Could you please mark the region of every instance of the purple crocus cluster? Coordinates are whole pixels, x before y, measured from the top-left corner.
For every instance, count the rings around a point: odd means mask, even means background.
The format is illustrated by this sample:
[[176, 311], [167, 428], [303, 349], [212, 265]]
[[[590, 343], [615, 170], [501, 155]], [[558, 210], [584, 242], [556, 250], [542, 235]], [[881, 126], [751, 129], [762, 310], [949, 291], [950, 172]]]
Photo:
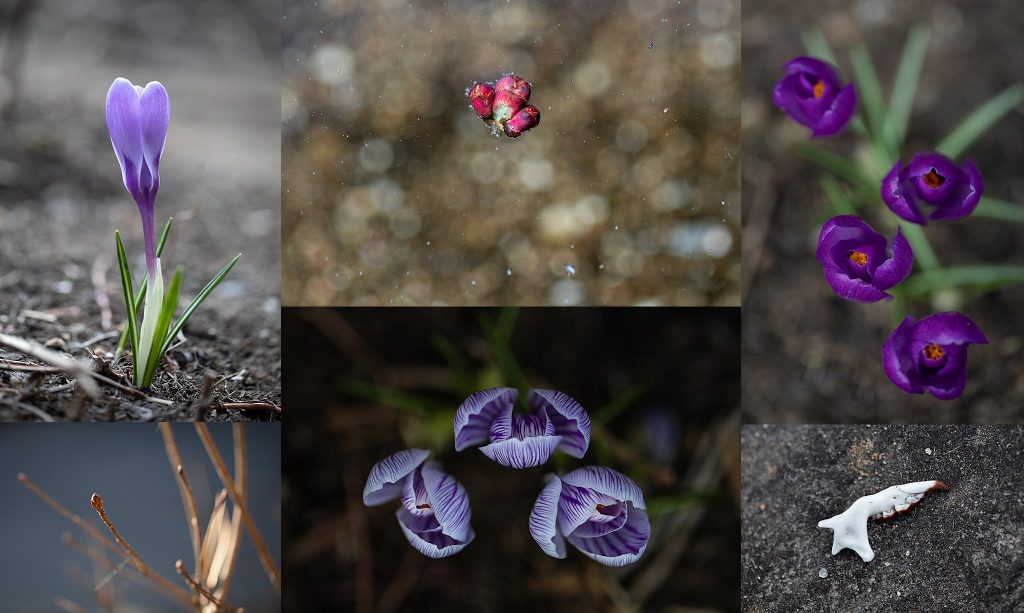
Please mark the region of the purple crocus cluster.
[[[585, 555], [607, 566], [622, 566], [637, 561], [645, 551], [651, 530], [642, 491], [631, 479], [612, 469], [591, 465], [562, 475], [548, 474], [528, 520], [531, 535], [545, 553], [555, 558], [566, 558], [566, 540]], [[508, 467], [522, 469], [544, 464], [556, 449], [580, 459], [585, 455], [590, 439], [590, 419], [581, 405], [565, 393], [549, 390], [530, 390], [525, 413], [514, 410], [519, 391], [512, 388], [492, 388], [472, 394], [459, 408], [454, 421], [455, 445], [457, 452], [476, 445], [490, 459]], [[430, 451], [413, 449], [395, 453], [373, 466], [363, 492], [364, 503], [370, 507], [401, 498], [401, 505], [395, 514], [408, 543], [430, 558], [443, 558], [461, 551], [475, 536], [470, 524], [471, 512], [467, 490], [436, 463], [427, 461]]]
[[[907, 316], [881, 348], [884, 370], [893, 383], [908, 393], [919, 394], [927, 392], [940, 399], [951, 399], [962, 395], [967, 379], [967, 349], [971, 344], [988, 343], [986, 337], [971, 319], [959, 312], [935, 313], [918, 321]], [[845, 300], [867, 303], [893, 299], [888, 290], [896, 286], [910, 274], [914, 263], [914, 253], [900, 228], [891, 241], [856, 215], [840, 215], [827, 220], [820, 231], [815, 257], [821, 265], [827, 283], [834, 293]], [[930, 220], [955, 220], [969, 215], [979, 203], [984, 187], [980, 171], [969, 159], [961, 165], [936, 152], [917, 153], [907, 165], [898, 160], [883, 179], [880, 188], [882, 200], [893, 213], [906, 222], [924, 225]], [[856, 108], [856, 91], [853, 83], [843, 86], [835, 67], [817, 58], [798, 56], [784, 65], [784, 74], [773, 90], [773, 102], [796, 122], [812, 129], [812, 138], [838, 134], [850, 123]]]

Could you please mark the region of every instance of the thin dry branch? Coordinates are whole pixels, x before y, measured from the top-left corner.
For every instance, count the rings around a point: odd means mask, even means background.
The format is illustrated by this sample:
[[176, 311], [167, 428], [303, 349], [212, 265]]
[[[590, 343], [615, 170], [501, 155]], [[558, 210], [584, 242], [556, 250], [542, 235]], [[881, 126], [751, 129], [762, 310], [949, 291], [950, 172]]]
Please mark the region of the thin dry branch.
[[240, 495], [212, 438], [205, 423], [195, 423], [195, 428], [221, 480], [242, 516], [243, 522], [256, 547], [262, 564], [276, 590], [281, 592], [281, 577], [275, 563], [270, 555], [269, 551], [247, 508], [244, 498]]
[[94, 378], [94, 373], [88, 365], [75, 359], [67, 357], [59, 353], [46, 348], [36, 342], [0, 333], [0, 344], [8, 346], [21, 353], [32, 356], [57, 368], [76, 379], [84, 392], [92, 398], [98, 397], [99, 389]]
[[203, 587], [201, 584], [191, 577], [185, 568], [183, 563], [180, 559], [176, 561], [175, 568], [179, 575], [181, 575], [186, 581], [201, 597], [205, 598], [214, 604], [220, 609], [224, 609], [230, 612], [237, 612], [237, 609], [226, 604], [217, 598]]
[[159, 427], [164, 440], [166, 452], [177, 477], [178, 485], [189, 527], [195, 559], [195, 566], [199, 566], [202, 538], [197, 509], [191, 488], [184, 471], [180, 455], [173, 432], [172, 425], [168, 422], [160, 422]]
[[[244, 424], [235, 422], [233, 426], [234, 460], [235, 476], [235, 488], [244, 499], [247, 495], [247, 445]], [[222, 598], [226, 598], [231, 585], [241, 541], [242, 522], [240, 509], [236, 507], [233, 512], [230, 550], [226, 560], [223, 572], [217, 569], [222, 579], [219, 594]]]

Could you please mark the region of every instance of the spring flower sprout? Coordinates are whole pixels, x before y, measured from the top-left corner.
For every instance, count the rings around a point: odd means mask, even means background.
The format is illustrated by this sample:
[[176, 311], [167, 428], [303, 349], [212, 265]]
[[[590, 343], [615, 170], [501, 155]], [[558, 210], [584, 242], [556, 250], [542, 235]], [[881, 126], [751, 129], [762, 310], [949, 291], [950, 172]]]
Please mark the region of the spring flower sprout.
[[887, 256], [887, 242], [884, 236], [876, 232], [865, 222], [857, 216], [844, 215], [831, 218], [822, 227], [819, 237], [816, 258], [822, 264], [827, 283], [839, 297], [856, 302], [873, 302], [893, 299], [885, 290], [900, 283], [912, 270], [914, 258], [910, 246], [899, 230], [892, 241], [891, 256]]
[[944, 312], [931, 315], [918, 321], [908, 316], [896, 329], [882, 347], [882, 356], [885, 372], [893, 383], [908, 393], [921, 394], [927, 391], [937, 398], [945, 400], [959, 397], [964, 389], [967, 377], [967, 349], [972, 344], [984, 344], [988, 342], [981, 330], [970, 318], [958, 312]]
[[429, 558], [443, 558], [459, 552], [473, 540], [475, 535], [470, 525], [471, 511], [468, 496], [463, 486], [451, 476], [443, 472], [436, 462], [424, 462], [431, 453], [423, 449], [412, 449], [398, 452], [383, 459], [372, 468], [363, 492], [363, 502], [368, 506], [377, 506], [401, 497], [401, 505], [396, 513], [398, 523], [407, 540], [418, 551]]
[[585, 467], [573, 471], [561, 477], [549, 475], [530, 515], [529, 526], [532, 536], [544, 552], [555, 558], [566, 558], [565, 540], [595, 561], [608, 566], [623, 566], [637, 561], [643, 554], [650, 536], [650, 526], [642, 491], [631, 479], [616, 471], [602, 467]]
[[544, 464], [556, 448], [576, 458], [582, 458], [589, 446], [591, 425], [589, 417], [581, 405], [566, 394], [551, 390], [530, 390], [528, 400], [528, 412], [513, 412], [518, 390], [511, 388], [493, 388], [472, 394], [460, 406], [454, 419], [455, 447], [457, 451], [487, 443], [479, 449], [491, 459], [505, 466], [522, 469]]
[[502, 77], [493, 85], [486, 82], [475, 83], [467, 92], [472, 107], [480, 118], [509, 137], [516, 138], [524, 132], [537, 126], [540, 121], [540, 111], [534, 106], [526, 104], [531, 96], [531, 86], [526, 80], [514, 74], [509, 74]]
[[773, 101], [776, 106], [788, 114], [794, 121], [811, 129], [813, 138], [834, 135], [842, 131], [851, 120], [856, 109], [857, 95], [853, 83], [842, 86], [837, 71], [829, 64], [813, 57], [796, 57], [783, 66], [785, 73], [773, 90]]
[[[974, 210], [980, 201], [984, 186], [979, 169], [969, 160], [965, 160], [962, 168], [957, 166], [952, 160], [938, 153], [916, 154], [909, 164], [904, 165], [898, 160], [882, 181], [881, 194], [888, 208], [902, 219], [924, 226], [928, 220], [953, 220], [967, 216]], [[922, 207], [931, 207], [930, 215], [923, 211]]]
[[[145, 293], [140, 284], [138, 297], [135, 293], [119, 233], [115, 233], [128, 319], [125, 331], [133, 352], [133, 377], [136, 385], [143, 388], [150, 385], [159, 361], [190, 315], [230, 270], [239, 257], [234, 258], [200, 293], [175, 323], [171, 323], [177, 305], [182, 275], [180, 267], [165, 290], [161, 269], [160, 252], [155, 231], [155, 203], [159, 185], [159, 164], [163, 152], [170, 118], [168, 93], [161, 83], [154, 81], [142, 88], [119, 76], [110, 86], [106, 99], [106, 121], [112, 145], [122, 172], [123, 182], [138, 206], [142, 224], [146, 262]], [[141, 327], [135, 318], [139, 306], [144, 304]], [[169, 221], [163, 235], [169, 230]]]

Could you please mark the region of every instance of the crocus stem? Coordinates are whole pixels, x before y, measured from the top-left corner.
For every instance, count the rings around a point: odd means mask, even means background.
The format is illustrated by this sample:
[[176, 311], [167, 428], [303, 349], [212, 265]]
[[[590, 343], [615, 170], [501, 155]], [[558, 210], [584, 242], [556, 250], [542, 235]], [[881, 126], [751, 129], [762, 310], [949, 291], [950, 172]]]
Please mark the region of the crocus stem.
[[156, 238], [155, 233], [154, 207], [152, 205], [148, 206], [140, 205], [139, 209], [142, 220], [142, 225], [147, 266], [147, 271], [150, 277], [153, 277], [157, 270]]
[[920, 226], [904, 221], [899, 224], [904, 236], [910, 244], [914, 254], [915, 260], [920, 266], [922, 270], [927, 271], [935, 270], [942, 267], [935, 253]]
[[135, 366], [133, 374], [136, 386], [141, 387], [147, 386], [144, 380], [148, 364], [148, 360], [153, 343], [160, 343], [164, 339], [156, 339], [155, 335], [163, 301], [164, 290], [159, 258], [155, 260], [154, 270], [149, 274], [143, 318], [139, 336], [139, 348], [138, 355], [134, 356]]

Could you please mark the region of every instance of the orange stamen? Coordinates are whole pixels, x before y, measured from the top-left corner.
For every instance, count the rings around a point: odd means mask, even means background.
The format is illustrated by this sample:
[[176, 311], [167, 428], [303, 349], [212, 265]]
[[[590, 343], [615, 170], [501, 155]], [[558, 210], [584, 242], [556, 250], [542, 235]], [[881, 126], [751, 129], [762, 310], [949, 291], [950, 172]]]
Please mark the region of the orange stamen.
[[929, 344], [924, 347], [924, 352], [926, 357], [931, 360], [937, 360], [945, 356], [945, 352], [943, 350], [939, 345], [935, 344]]
[[922, 177], [927, 186], [933, 188], [937, 188], [944, 184], [946, 178], [939, 174], [933, 167], [929, 172]]
[[821, 81], [817, 81], [813, 86], [813, 95], [815, 99], [819, 99], [823, 97], [825, 89], [825, 84]]
[[430, 508], [430, 505], [426, 503], [416, 506], [417, 509], [423, 509]]
[[856, 264], [862, 266], [866, 265], [868, 258], [866, 254], [858, 251], [854, 251], [849, 255], [849, 259]]
[[603, 510], [605, 507], [605, 505], [601, 504], [597, 504], [596, 507], [597, 510]]

